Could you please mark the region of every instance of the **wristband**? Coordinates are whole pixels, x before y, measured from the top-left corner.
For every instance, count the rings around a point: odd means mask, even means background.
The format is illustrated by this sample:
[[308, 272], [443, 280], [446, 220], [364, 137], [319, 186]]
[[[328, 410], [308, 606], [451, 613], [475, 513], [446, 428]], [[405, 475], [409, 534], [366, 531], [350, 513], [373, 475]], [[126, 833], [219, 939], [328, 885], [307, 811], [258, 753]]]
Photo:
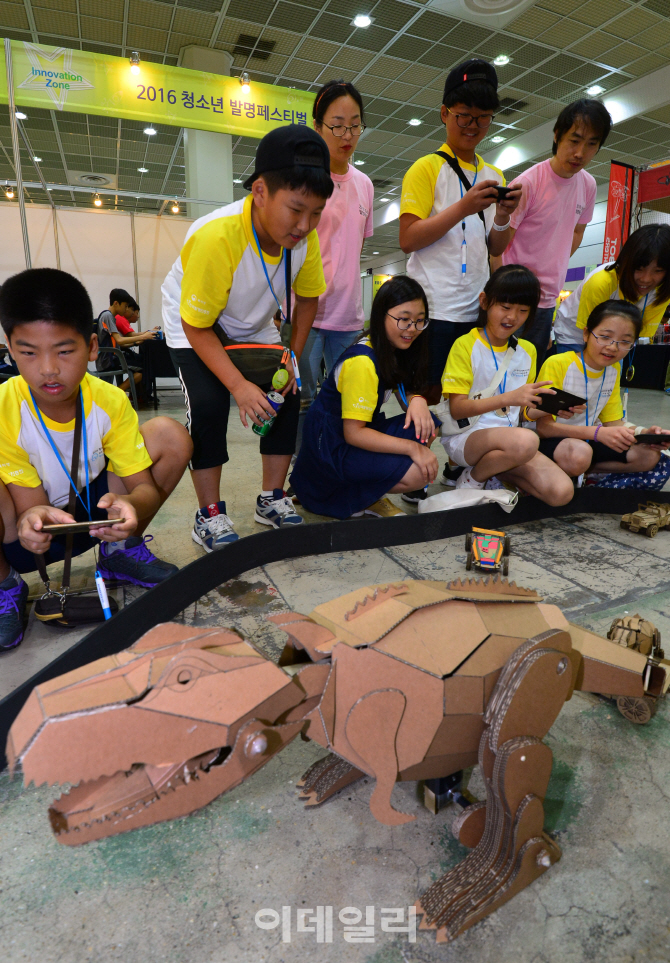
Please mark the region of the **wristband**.
[[636, 436], [644, 432], [645, 430], [644, 426], [636, 426], [634, 430], [634, 435]]
[[510, 227], [511, 221], [511, 216], [504, 225], [497, 225], [493, 220], [492, 227], [495, 231], [502, 232], [506, 231]]
[[598, 425], [596, 428], [593, 439], [594, 442], [597, 441], [598, 432], [599, 432], [601, 425]]

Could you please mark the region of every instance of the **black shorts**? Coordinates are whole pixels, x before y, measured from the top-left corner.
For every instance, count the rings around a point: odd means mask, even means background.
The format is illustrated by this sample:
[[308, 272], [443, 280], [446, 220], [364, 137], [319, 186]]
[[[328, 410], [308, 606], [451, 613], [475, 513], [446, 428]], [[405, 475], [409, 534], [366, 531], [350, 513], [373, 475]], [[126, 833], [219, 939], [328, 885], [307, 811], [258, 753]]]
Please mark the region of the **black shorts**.
[[[178, 372], [187, 407], [186, 427], [192, 438], [194, 449], [190, 465], [191, 469], [198, 470], [221, 466], [229, 461], [227, 446], [227, 430], [230, 407], [230, 392], [206, 365], [192, 348], [169, 348], [170, 354]], [[270, 455], [291, 455], [295, 453], [300, 405], [300, 393], [286, 395], [276, 421], [269, 433], [260, 437], [260, 453]], [[271, 384], [259, 386], [266, 392], [271, 390]]]
[[[593, 452], [592, 465], [607, 461], [614, 462], [626, 463], [627, 459], [627, 451], [622, 452], [618, 452], [602, 443], [597, 441], [582, 439], [586, 441], [591, 447]], [[557, 446], [565, 439], [561, 438], [547, 438], [540, 440], [539, 451], [553, 460], [554, 453]]]
[[[7, 562], [21, 574], [37, 571], [37, 565], [33, 553], [23, 547], [18, 539], [13, 542], [3, 544], [2, 549]], [[105, 468], [89, 486], [91, 510], [91, 518], [95, 521], [108, 518], [106, 510], [97, 508], [97, 502], [109, 491], [107, 472]], [[50, 548], [44, 555], [45, 565], [49, 565], [64, 560], [66, 536], [53, 536]], [[94, 539], [88, 532], [73, 535], [73, 544], [72, 557], [79, 556], [99, 544], [99, 539]], [[78, 498], [74, 515], [76, 521], [88, 521], [88, 516]], [[85, 503], [87, 500], [83, 489], [81, 495]]]

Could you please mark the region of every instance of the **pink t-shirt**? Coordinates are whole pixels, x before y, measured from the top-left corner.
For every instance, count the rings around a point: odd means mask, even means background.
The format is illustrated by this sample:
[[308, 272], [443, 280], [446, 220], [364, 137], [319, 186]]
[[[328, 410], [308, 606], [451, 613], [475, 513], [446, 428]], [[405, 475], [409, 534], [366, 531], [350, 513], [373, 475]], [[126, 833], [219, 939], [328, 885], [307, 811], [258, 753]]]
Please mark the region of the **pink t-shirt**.
[[531, 269], [539, 279], [541, 286], [540, 308], [554, 307], [566, 277], [574, 231], [577, 224], [588, 224], [593, 216], [597, 186], [594, 177], [583, 169], [570, 178], [563, 178], [554, 173], [549, 159], [533, 166], [514, 179], [515, 183], [521, 182], [523, 186], [522, 200], [511, 217], [511, 227], [517, 231], [512, 242], [502, 255], [503, 264], [521, 264]]
[[324, 210], [317, 228], [327, 290], [319, 299], [314, 327], [332, 330], [356, 331], [363, 327], [364, 319], [360, 273], [360, 257], [363, 239], [373, 235], [373, 206], [374, 188], [370, 178], [351, 164], [345, 175], [331, 173], [335, 188]]

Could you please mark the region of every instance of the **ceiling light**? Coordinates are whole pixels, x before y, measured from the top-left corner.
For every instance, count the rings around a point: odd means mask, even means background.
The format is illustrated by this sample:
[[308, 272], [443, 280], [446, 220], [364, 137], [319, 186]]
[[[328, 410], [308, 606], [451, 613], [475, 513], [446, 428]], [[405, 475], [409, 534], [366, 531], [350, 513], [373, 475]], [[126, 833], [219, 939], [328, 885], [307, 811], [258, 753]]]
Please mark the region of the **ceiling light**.
[[235, 178], [237, 179], [233, 179], [233, 183], [236, 184], [240, 184], [243, 182], [241, 178]]
[[97, 193], [94, 198], [94, 205], [97, 207], [101, 207], [103, 202], [102, 201], [102, 200]]
[[33, 161], [37, 163], [41, 162], [42, 160], [42, 158], [38, 156], [33, 156]]
[[419, 126], [423, 122], [419, 119], [417, 118], [413, 118], [408, 121], [408, 125], [415, 127]]
[[141, 173], [145, 173], [150, 172], [148, 171], [150, 170], [145, 167], [141, 167], [136, 170]]
[[239, 79], [242, 91], [242, 93], [246, 95], [250, 92], [250, 80], [249, 75], [245, 70], [241, 75]]
[[507, 55], [501, 54], [496, 57], [493, 62], [495, 66], [503, 66], [509, 63], [511, 59]]
[[365, 161], [361, 160], [357, 160], [353, 163], [357, 166], [363, 166], [365, 163]]
[[589, 96], [594, 97], [600, 94], [605, 92], [605, 88], [597, 84], [587, 88], [586, 92]]
[[140, 55], [138, 51], [133, 51], [130, 57], [130, 70], [132, 74], [137, 75], [140, 73]]
[[157, 134], [157, 132], [155, 128], [151, 127], [146, 127], [148, 128], [144, 128], [144, 133], [149, 136], [153, 136]]
[[373, 255], [377, 255], [381, 252], [377, 251], [373, 251], [372, 253]]
[[16, 109], [15, 113], [15, 117], [19, 120], [25, 120], [27, 119], [27, 115], [21, 111]]
[[353, 25], [358, 28], [366, 28], [370, 26], [372, 21], [368, 15], [364, 14], [360, 14], [355, 17], [353, 21]]
[[179, 205], [176, 200], [175, 201], [171, 207], [172, 214], [176, 214], [180, 213], [180, 209]]
[[498, 135], [497, 135], [492, 138], [491, 139], [492, 143], [499, 144], [499, 143], [503, 143], [506, 139], [505, 137]]
[[380, 203], [387, 203], [392, 199], [388, 197], [384, 197], [380, 199]]
[[14, 192], [13, 188], [7, 185], [5, 189], [5, 194], [7, 199], [11, 200], [14, 196]]

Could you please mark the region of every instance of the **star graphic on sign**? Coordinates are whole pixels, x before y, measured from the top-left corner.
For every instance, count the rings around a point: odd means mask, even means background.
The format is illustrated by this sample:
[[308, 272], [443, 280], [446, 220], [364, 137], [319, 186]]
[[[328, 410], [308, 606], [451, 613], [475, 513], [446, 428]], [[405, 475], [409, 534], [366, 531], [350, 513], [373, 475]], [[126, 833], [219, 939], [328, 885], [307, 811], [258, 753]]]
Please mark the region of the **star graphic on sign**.
[[46, 90], [58, 110], [63, 110], [70, 90], [91, 89], [95, 86], [77, 71], [72, 69], [73, 50], [61, 47], [49, 51], [29, 42], [25, 42], [24, 46], [32, 68], [30, 74], [17, 87], [29, 90]]

